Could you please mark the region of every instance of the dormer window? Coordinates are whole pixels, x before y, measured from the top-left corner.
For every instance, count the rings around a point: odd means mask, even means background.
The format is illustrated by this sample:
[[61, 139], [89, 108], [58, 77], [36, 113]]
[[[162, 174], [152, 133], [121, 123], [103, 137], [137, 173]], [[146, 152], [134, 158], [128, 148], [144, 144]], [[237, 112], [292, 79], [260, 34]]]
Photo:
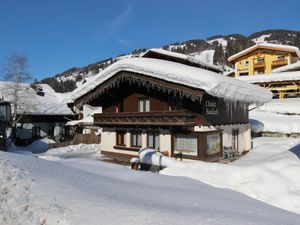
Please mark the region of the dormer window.
[[150, 112], [150, 100], [147, 98], [139, 98], [138, 101], [138, 112]]

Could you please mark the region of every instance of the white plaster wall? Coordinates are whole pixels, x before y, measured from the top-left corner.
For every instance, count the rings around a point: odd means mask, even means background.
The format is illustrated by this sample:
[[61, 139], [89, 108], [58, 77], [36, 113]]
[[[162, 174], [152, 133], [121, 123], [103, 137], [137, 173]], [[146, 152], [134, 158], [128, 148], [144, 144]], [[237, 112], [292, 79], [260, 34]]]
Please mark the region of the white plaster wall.
[[102, 129], [101, 136], [101, 150], [107, 151], [111, 151], [113, 150], [113, 146], [115, 146], [116, 142], [116, 131], [115, 131], [111, 129]]
[[142, 146], [141, 144], [142, 148], [146, 148], [147, 146], [147, 133], [144, 132], [146, 131], [143, 131], [141, 136], [141, 140], [142, 144], [141, 142]]
[[235, 124], [231, 125], [211, 126], [196, 126], [194, 127], [194, 131], [203, 132], [211, 131], [215, 131], [219, 129], [223, 129], [223, 146], [227, 146], [228, 147], [233, 145], [232, 140], [232, 131], [233, 129], [237, 129], [239, 130], [238, 141], [238, 149], [237, 149], [239, 152], [248, 151], [251, 149], [251, 138], [250, 125], [248, 124]]
[[248, 151], [251, 149], [251, 135], [250, 128], [249, 124], [233, 124], [235, 125], [231, 125], [219, 126], [219, 128], [223, 129], [223, 146], [231, 146], [233, 145], [232, 140], [232, 130], [234, 129], [238, 129], [239, 133], [238, 138], [238, 149], [237, 149], [239, 152]]
[[161, 152], [166, 151], [168, 151], [170, 156], [171, 154], [171, 133], [168, 131], [162, 131], [160, 134], [160, 150]]

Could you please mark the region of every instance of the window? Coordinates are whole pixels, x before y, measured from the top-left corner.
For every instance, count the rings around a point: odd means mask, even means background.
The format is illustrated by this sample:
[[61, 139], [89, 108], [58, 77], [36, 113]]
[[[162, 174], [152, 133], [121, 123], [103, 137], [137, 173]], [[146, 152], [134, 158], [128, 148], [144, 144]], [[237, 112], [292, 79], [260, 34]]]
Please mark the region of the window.
[[249, 65], [249, 61], [245, 61], [245, 66], [248, 66]]
[[134, 147], [141, 147], [141, 132], [132, 132], [131, 135], [131, 146]]
[[260, 63], [258, 64], [263, 63], [264, 63], [264, 58], [257, 58], [257, 63]]
[[138, 112], [150, 112], [150, 101], [149, 99], [141, 98], [139, 99], [138, 100]]
[[175, 137], [175, 144], [174, 153], [181, 153], [184, 155], [197, 156], [198, 154], [198, 142], [197, 135], [191, 134], [176, 134]]
[[279, 56], [277, 56], [277, 60], [281, 61], [279, 60], [285, 60], [285, 56], [281, 55]]
[[126, 135], [125, 131], [117, 131], [116, 141], [116, 145], [119, 146], [126, 146]]
[[32, 127], [32, 137], [40, 137], [41, 133], [40, 131], [40, 127]]
[[124, 112], [124, 106], [123, 101], [120, 101], [120, 102], [116, 104], [116, 112]]
[[148, 147], [158, 150], [159, 150], [160, 143], [159, 134], [158, 132], [148, 132], [147, 139], [147, 141]]
[[218, 132], [218, 134], [208, 134], [207, 137], [207, 155], [210, 155], [218, 153], [221, 151], [221, 136]]

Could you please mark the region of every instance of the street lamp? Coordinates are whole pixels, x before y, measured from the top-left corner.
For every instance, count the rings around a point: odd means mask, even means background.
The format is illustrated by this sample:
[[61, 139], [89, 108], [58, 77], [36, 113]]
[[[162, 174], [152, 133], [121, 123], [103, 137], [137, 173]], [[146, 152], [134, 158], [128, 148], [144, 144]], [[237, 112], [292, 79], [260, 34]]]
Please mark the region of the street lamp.
[[0, 101], [0, 150], [6, 150], [6, 137], [7, 129], [11, 121], [11, 106], [9, 102], [4, 101]]

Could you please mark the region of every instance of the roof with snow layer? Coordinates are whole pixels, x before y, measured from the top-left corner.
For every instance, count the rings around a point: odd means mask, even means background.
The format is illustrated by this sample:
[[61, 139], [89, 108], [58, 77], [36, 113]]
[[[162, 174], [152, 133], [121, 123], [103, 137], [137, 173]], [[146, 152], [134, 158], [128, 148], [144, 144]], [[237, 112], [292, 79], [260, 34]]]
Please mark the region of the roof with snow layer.
[[290, 81], [300, 81], [300, 71], [295, 71], [293, 72], [285, 72], [279, 73], [265, 74], [249, 76], [243, 76], [237, 77], [235, 78], [249, 83], [266, 83], [271, 82]]
[[228, 61], [231, 62], [257, 49], [261, 49], [260, 48], [264, 49], [277, 50], [289, 52], [294, 52], [300, 60], [300, 49], [294, 46], [285, 45], [266, 43], [261, 43], [263, 44], [258, 44], [250, 47], [233, 55], [228, 58]]
[[157, 54], [164, 57], [165, 56], [177, 59], [193, 64], [195, 64], [200, 67], [206, 69], [206, 68], [215, 72], [222, 72], [222, 69], [219, 67], [214, 65], [208, 64], [198, 59], [193, 56], [188, 55], [180, 53], [170, 51], [158, 48], [154, 48], [150, 49], [143, 54], [142, 57], [147, 57], [152, 58], [153, 54]]
[[266, 89], [232, 78], [203, 69], [169, 61], [149, 58], [131, 58], [118, 61], [96, 75], [83, 85], [72, 92], [68, 101], [73, 102], [94, 89], [101, 84], [119, 72], [124, 71], [137, 73], [167, 81], [206, 91], [209, 94], [216, 97], [231, 101], [237, 101], [249, 103], [264, 103], [269, 102], [272, 98], [272, 93]]

